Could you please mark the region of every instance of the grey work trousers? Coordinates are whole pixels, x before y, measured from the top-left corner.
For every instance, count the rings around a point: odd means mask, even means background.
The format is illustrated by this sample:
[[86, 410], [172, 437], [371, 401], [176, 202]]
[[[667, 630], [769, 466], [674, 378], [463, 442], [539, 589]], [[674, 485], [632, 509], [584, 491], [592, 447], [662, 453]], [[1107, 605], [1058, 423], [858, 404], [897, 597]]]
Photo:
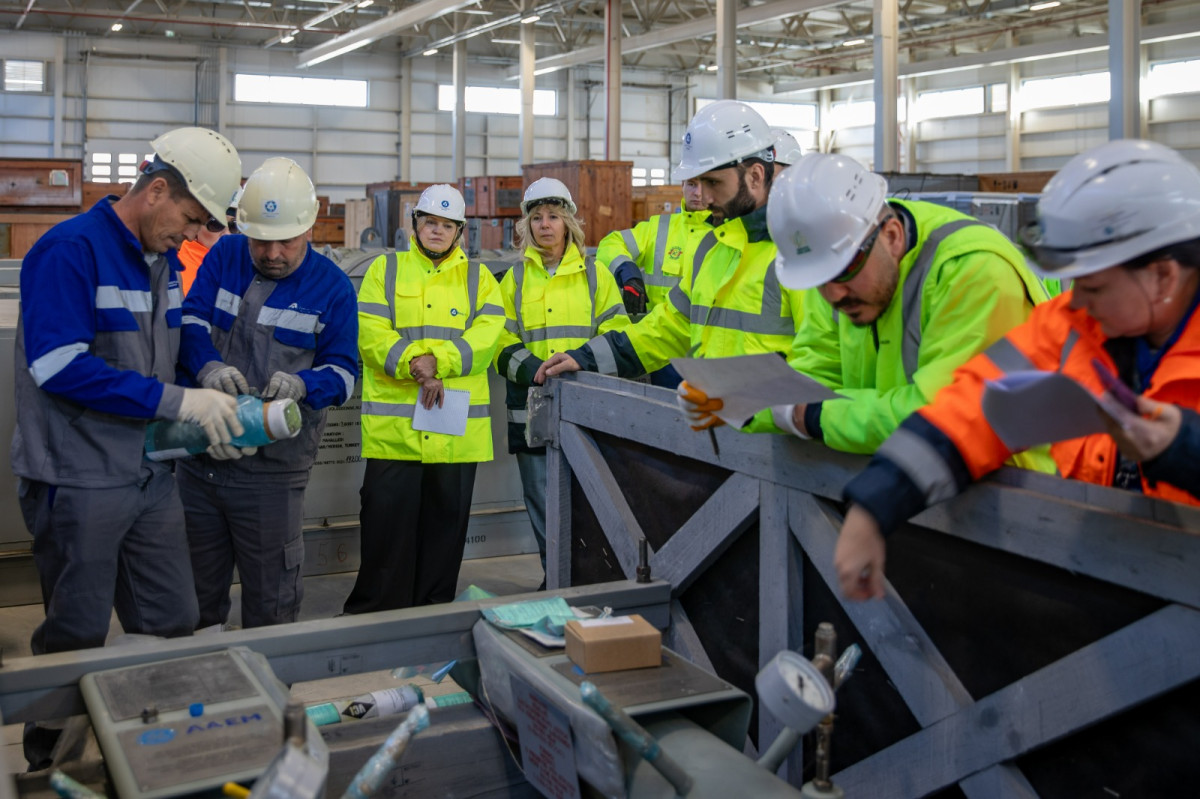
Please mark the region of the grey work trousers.
[[524, 501], [539, 551], [543, 572], [546, 566], [546, 526], [545, 515], [547, 472], [547, 457], [545, 452], [536, 452], [518, 451], [516, 454], [522, 485]]
[[103, 646], [114, 607], [124, 632], [170, 637], [188, 635], [195, 629], [198, 613], [184, 528], [183, 511], [173, 474], [158, 466], [149, 469], [142, 484], [110, 488], [72, 488], [21, 479], [20, 502], [25, 522], [33, 537], [33, 553], [40, 578], [46, 618], [33, 633], [31, 645], [34, 655]]
[[230, 591], [235, 564], [241, 581], [241, 625], [244, 629], [297, 621], [303, 594], [302, 568], [304, 556], [302, 532], [306, 476], [300, 479], [272, 480], [272, 476], [249, 475], [243, 470], [232, 470], [200, 461], [180, 465], [177, 477], [185, 514], [188, 541], [200, 614], [199, 627], [226, 623], [231, 607]]

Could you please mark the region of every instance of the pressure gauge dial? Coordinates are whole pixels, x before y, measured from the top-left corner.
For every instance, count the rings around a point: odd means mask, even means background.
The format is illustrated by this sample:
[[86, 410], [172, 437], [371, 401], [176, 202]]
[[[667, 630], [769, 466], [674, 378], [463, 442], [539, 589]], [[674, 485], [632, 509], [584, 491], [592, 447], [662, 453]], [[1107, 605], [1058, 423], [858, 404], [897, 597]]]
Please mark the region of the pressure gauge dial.
[[783, 650], [778, 653], [756, 677], [756, 688], [761, 705], [765, 706], [790, 729], [803, 734], [815, 727], [823, 718], [834, 710], [835, 702], [833, 690], [820, 672], [810, 661], [793, 651]]

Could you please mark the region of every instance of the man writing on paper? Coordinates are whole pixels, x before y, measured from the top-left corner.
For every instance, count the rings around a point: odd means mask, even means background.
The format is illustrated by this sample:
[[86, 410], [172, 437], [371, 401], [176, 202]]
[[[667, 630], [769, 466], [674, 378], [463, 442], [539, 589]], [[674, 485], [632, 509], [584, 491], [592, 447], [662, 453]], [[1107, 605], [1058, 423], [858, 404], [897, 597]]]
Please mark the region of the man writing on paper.
[[[953, 370], [1023, 321], [1046, 294], [1016, 247], [995, 229], [959, 212], [932, 203], [886, 199], [886, 181], [847, 156], [812, 153], [777, 178], [768, 207], [768, 225], [781, 250], [776, 264], [782, 284], [796, 288], [815, 288], [804, 295], [804, 320], [791, 346], [790, 365], [847, 398], [814, 403], [776, 406], [757, 415], [746, 429], [753, 432], [781, 431], [821, 441], [837, 451], [873, 453], [909, 413], [931, 401], [938, 390], [950, 382]], [[690, 412], [697, 427], [718, 422], [710, 413], [720, 405], [692, 387]], [[1052, 471], [1048, 456], [1027, 454], [1020, 465]]]
[[[452, 601], [467, 534], [477, 462], [493, 459], [487, 372], [506, 318], [498, 284], [486, 266], [470, 263], [459, 244], [465, 223], [465, 203], [457, 188], [440, 183], [424, 190], [412, 214], [413, 234], [409, 251], [383, 254], [370, 265], [359, 292], [359, 348], [363, 363], [362, 454], [367, 464], [361, 493], [361, 567], [343, 612], [354, 614]], [[417, 430], [413, 423], [418, 401], [427, 410], [444, 403], [445, 389], [469, 391], [464, 435]]]
[[1135, 407], [1146, 419], [1130, 413], [1123, 430], [1113, 422], [1109, 434], [1099, 433], [1054, 443], [1050, 450], [1062, 476], [1141, 492], [1149, 496], [1200, 506], [1200, 367], [1200, 319], [1195, 312], [1200, 296], [1200, 170], [1171, 149], [1148, 141], [1116, 140], [1074, 157], [1049, 183], [1038, 204], [1038, 222], [1022, 235], [1041, 271], [1048, 277], [1075, 280], [1071, 289], [1035, 309], [1029, 320], [958, 370], [933, 403], [908, 417], [878, 451], [865, 471], [847, 485], [844, 496], [851, 502], [834, 555], [842, 592], [852, 600], [883, 596], [884, 536], [925, 506], [953, 497], [969, 483], [1000, 466], [1011, 453], [984, 418], [980, 402], [986, 382], [1017, 370], [1058, 371], [1099, 394], [1105, 389], [1094, 359], [1141, 395]]

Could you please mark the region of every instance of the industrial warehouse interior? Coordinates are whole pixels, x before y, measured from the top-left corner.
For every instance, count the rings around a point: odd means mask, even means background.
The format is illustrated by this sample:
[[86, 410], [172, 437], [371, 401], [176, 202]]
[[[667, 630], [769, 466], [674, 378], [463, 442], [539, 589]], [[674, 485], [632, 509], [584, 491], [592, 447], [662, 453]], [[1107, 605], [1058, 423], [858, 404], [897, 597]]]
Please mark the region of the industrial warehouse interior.
[[1195, 0], [858, 0], [353, 0], [0, 0], [0, 376], [0, 439], [12, 445], [0, 474], [0, 797], [969, 797], [1178, 797], [1195, 793], [1200, 714], [1200, 146], [1200, 3]]

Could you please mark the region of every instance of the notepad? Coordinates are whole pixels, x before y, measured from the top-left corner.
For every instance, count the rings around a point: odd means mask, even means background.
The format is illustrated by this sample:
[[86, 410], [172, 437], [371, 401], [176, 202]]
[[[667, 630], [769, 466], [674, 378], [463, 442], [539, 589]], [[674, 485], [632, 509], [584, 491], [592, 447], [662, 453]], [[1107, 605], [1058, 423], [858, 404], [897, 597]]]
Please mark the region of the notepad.
[[985, 416], [998, 436], [1011, 451], [1019, 451], [1035, 445], [1050, 443], [1107, 431], [1102, 414], [1106, 413], [1119, 423], [1132, 412], [1125, 409], [1107, 392], [1098, 395], [1069, 376], [1055, 372], [1033, 371], [1014, 371], [1000, 379], [986, 381], [982, 404]]
[[724, 407], [714, 414], [733, 427], [741, 427], [760, 410], [776, 405], [787, 404], [803, 404], [843, 398], [810, 377], [792, 369], [784, 359], [773, 353], [759, 354], [707, 359], [691, 358], [674, 358], [671, 363], [685, 380], [712, 398], [721, 398]]
[[446, 389], [444, 395], [442, 407], [435, 406], [427, 411], [418, 399], [413, 418], [413, 429], [425, 432], [431, 432], [457, 436], [465, 434], [470, 404], [470, 392], [466, 390], [456, 390]]

